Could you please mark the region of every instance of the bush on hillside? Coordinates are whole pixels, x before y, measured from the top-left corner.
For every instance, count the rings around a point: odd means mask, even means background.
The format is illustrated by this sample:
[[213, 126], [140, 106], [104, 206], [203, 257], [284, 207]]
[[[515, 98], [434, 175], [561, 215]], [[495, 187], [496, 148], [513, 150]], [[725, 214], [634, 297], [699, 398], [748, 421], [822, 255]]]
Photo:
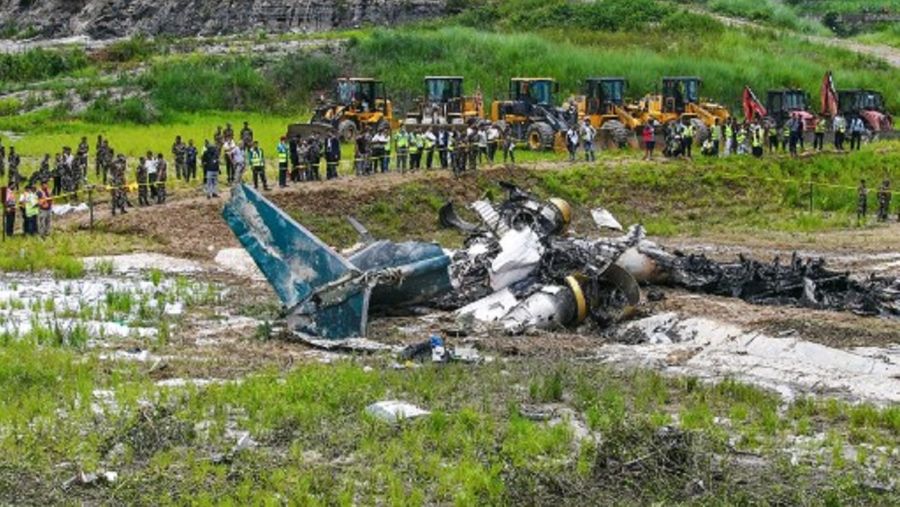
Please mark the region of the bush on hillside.
[[116, 42], [99, 51], [96, 55], [96, 59], [103, 61], [119, 62], [144, 61], [154, 54], [159, 51], [160, 47], [157, 42], [140, 35]]
[[278, 100], [276, 90], [253, 65], [248, 58], [193, 57], [154, 65], [142, 80], [145, 87], [161, 109], [192, 112], [214, 110], [250, 110], [271, 111]]
[[331, 89], [332, 81], [338, 76], [340, 69], [332, 58], [318, 55], [299, 55], [288, 55], [266, 69], [266, 74], [277, 89], [286, 109], [296, 109], [296, 105], [308, 102], [313, 92]]
[[0, 54], [0, 82], [23, 82], [50, 78], [85, 67], [88, 63], [88, 57], [82, 49], [60, 50], [47, 50], [38, 48], [19, 53]]
[[161, 119], [161, 115], [152, 104], [143, 98], [133, 97], [122, 99], [114, 99], [104, 96], [92, 102], [82, 115], [83, 120], [99, 124], [109, 124], [132, 123], [144, 125], [155, 123]]
[[562, 28], [567, 27], [613, 31], [636, 29], [661, 20], [666, 15], [666, 9], [655, 0], [607, 0], [600, 2], [571, 2], [567, 0], [495, 0], [463, 12], [458, 19], [464, 25], [480, 28], [499, 28], [511, 30], [518, 30], [540, 28]]

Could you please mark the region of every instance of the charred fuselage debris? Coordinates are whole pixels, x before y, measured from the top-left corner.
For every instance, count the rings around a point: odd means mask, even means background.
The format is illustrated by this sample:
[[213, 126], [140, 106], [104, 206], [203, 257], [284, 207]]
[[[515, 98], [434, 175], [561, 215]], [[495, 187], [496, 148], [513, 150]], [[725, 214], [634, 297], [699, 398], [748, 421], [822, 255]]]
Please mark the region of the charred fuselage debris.
[[670, 285], [708, 294], [739, 298], [750, 303], [769, 305], [787, 305], [839, 311], [847, 311], [864, 316], [900, 317], [900, 278], [872, 276], [862, 277], [827, 269], [825, 258], [805, 259], [794, 253], [788, 263], [782, 263], [778, 257], [770, 263], [764, 263], [742, 256], [735, 262], [727, 263], [714, 261], [704, 256], [680, 253], [668, 254], [657, 252], [648, 252], [666, 274], [666, 281]]

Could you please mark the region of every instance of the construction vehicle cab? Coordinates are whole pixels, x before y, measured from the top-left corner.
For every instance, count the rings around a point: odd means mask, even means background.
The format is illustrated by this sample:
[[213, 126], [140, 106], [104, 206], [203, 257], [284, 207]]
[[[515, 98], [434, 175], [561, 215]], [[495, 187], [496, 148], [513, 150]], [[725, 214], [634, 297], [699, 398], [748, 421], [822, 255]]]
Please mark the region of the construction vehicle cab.
[[504, 129], [508, 127], [511, 134], [514, 138], [525, 141], [531, 150], [552, 149], [557, 143], [557, 139], [573, 119], [567, 117], [567, 112], [554, 105], [554, 95], [559, 89], [558, 83], [552, 78], [519, 78], [510, 78], [509, 87], [509, 98], [504, 101], [493, 101], [491, 109], [491, 120]]
[[688, 110], [690, 104], [696, 104], [700, 102], [699, 91], [702, 80], [698, 77], [663, 77], [663, 98], [662, 111], [669, 113], [687, 114], [691, 114]]
[[480, 93], [470, 97], [464, 96], [463, 78], [458, 76], [429, 76], [424, 78], [425, 95], [417, 101], [417, 107], [406, 115], [405, 124], [410, 126], [449, 125], [464, 125], [474, 118], [483, 118], [483, 100]]
[[799, 117], [804, 124], [804, 130], [811, 131], [815, 130], [816, 116], [809, 112], [809, 96], [804, 90], [793, 88], [767, 90], [767, 98], [766, 107], [768, 116], [775, 126], [780, 127], [789, 119], [794, 116]]
[[874, 90], [862, 89], [851, 89], [849, 90], [838, 90], [838, 111], [843, 115], [849, 118], [860, 116], [866, 124], [866, 128], [873, 132], [893, 131], [892, 117], [886, 111], [882, 94]]
[[709, 135], [709, 129], [719, 120], [720, 124], [730, 118], [730, 114], [725, 106], [700, 98], [700, 91], [703, 82], [699, 77], [689, 76], [677, 76], [662, 78], [662, 93], [647, 96], [638, 103], [636, 113], [640, 118], [641, 123], [653, 122], [659, 125], [665, 125], [689, 119], [695, 130], [693, 139], [698, 143], [702, 143]]
[[585, 80], [584, 96], [573, 98], [578, 108], [579, 118], [588, 118], [592, 125], [599, 130], [601, 143], [623, 147], [627, 144], [637, 144], [637, 140], [634, 134], [641, 125], [641, 121], [633, 115], [625, 101], [625, 92], [627, 88], [627, 81], [622, 77], [590, 77]]
[[334, 97], [324, 102], [317, 108], [310, 122], [311, 127], [322, 126], [336, 129], [342, 140], [347, 141], [354, 139], [358, 131], [366, 127], [393, 127], [393, 110], [391, 101], [387, 97], [383, 81], [371, 78], [351, 77], [338, 79], [336, 83]]

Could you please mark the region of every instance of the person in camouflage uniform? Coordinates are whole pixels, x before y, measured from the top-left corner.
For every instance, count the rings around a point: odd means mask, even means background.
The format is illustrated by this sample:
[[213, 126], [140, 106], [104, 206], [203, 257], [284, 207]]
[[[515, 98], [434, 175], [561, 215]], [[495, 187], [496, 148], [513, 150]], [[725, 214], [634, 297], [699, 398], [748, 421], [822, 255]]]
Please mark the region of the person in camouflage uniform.
[[126, 197], [126, 159], [121, 153], [114, 161], [112, 165], [110, 178], [111, 190], [111, 202], [112, 216], [116, 215], [117, 210], [124, 214], [128, 213], [125, 209]]
[[78, 165], [81, 170], [79, 174], [80, 177], [86, 177], [88, 164], [89, 144], [86, 137], [82, 137], [77, 150], [76, 154], [76, 158]]
[[6, 150], [2, 143], [2, 139], [0, 139], [0, 178], [2, 178], [5, 174], [6, 152]]
[[240, 133], [241, 137], [241, 142], [243, 146], [243, 149], [248, 150], [252, 147], [254, 140], [253, 130], [249, 126], [249, 124], [246, 120]]
[[479, 135], [477, 129], [472, 129], [468, 136], [467, 142], [468, 150], [468, 169], [474, 172], [477, 168], [477, 163], [480, 151], [479, 149], [478, 142]]
[[157, 204], [165, 204], [166, 198], [167, 164], [162, 153], [159, 153], [157, 159]]
[[16, 152], [14, 147], [10, 147], [8, 157], [8, 186], [10, 187], [17, 186], [21, 179], [19, 172], [19, 166], [21, 162], [20, 156]]
[[33, 186], [37, 186], [37, 184], [45, 182], [49, 180], [51, 176], [50, 163], [50, 154], [45, 154], [38, 171], [34, 172], [29, 179], [28, 185]]
[[150, 204], [148, 197], [148, 178], [146, 160], [144, 157], [140, 157], [136, 170], [136, 182], [138, 186], [138, 196], [139, 206], [149, 206]]
[[95, 173], [97, 178], [99, 179], [101, 175], [101, 168], [104, 162], [102, 154], [104, 149], [104, 141], [102, 135], [98, 135], [95, 147], [96, 158], [95, 159]]
[[107, 140], [103, 139], [100, 143], [96, 155], [98, 170], [98, 177], [101, 178], [102, 184], [107, 185], [108, 174], [115, 159], [114, 160], [113, 152], [109, 145]]
[[879, 203], [878, 214], [878, 221], [885, 222], [888, 220], [890, 211], [890, 205], [892, 197], [890, 189], [890, 180], [884, 179], [877, 195], [878, 205]]
[[179, 134], [175, 139], [172, 149], [176, 172], [176, 178], [180, 180], [186, 173], [186, 155], [187, 147]]
[[214, 134], [213, 138], [214, 142], [221, 153], [222, 148], [226, 140], [222, 130], [222, 126], [218, 126]]
[[866, 218], [867, 212], [867, 205], [868, 191], [866, 187], [866, 180], [860, 180], [860, 183], [857, 189], [858, 198], [857, 207], [857, 218], [858, 224], [864, 222]]
[[53, 181], [53, 186], [52, 193], [57, 196], [62, 191], [61, 181], [62, 167], [64, 163], [64, 159], [61, 153], [56, 153], [54, 159], [54, 167], [51, 173]]
[[64, 161], [60, 175], [61, 187], [62, 193], [68, 194], [76, 191], [76, 185], [77, 159], [72, 156], [70, 147], [64, 147]]
[[468, 136], [463, 133], [458, 133], [456, 135], [457, 139], [454, 154], [455, 154], [454, 161], [454, 171], [457, 176], [465, 172], [469, 154]]

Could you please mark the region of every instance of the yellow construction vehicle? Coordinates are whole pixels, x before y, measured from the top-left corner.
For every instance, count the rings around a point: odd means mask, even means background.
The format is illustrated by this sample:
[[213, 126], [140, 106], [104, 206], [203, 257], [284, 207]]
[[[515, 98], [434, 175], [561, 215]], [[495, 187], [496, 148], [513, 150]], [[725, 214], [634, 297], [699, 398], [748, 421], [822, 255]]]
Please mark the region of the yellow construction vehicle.
[[687, 119], [692, 123], [695, 129], [694, 139], [697, 143], [701, 143], [709, 136], [709, 128], [714, 125], [717, 118], [722, 123], [731, 117], [727, 108], [719, 104], [700, 98], [699, 93], [702, 81], [699, 77], [687, 76], [664, 77], [662, 81], [662, 94], [651, 94], [644, 97], [637, 105], [636, 109], [640, 111], [639, 118], [642, 124], [652, 120], [658, 124], [664, 125]]
[[524, 141], [531, 150], [552, 149], [563, 145], [562, 136], [573, 118], [568, 118], [568, 113], [561, 108], [554, 106], [553, 94], [558, 92], [558, 84], [553, 78], [511, 78], [509, 84], [509, 96], [507, 100], [496, 100], [492, 103], [490, 119], [503, 130], [508, 126], [513, 139]]
[[289, 136], [304, 136], [312, 134], [324, 134], [336, 130], [342, 140], [346, 142], [354, 139], [358, 131], [364, 128], [396, 127], [391, 100], [386, 95], [384, 83], [378, 79], [359, 77], [350, 77], [337, 79], [334, 96], [327, 99], [323, 99], [317, 107], [309, 123], [290, 125], [288, 132]]
[[424, 78], [425, 96], [417, 100], [417, 104], [415, 110], [408, 112], [404, 121], [405, 125], [412, 128], [426, 128], [433, 125], [442, 125], [462, 127], [477, 119], [483, 119], [483, 99], [479, 91], [473, 96], [464, 96], [463, 78], [458, 76], [428, 76]]
[[623, 77], [590, 77], [585, 80], [584, 95], [572, 98], [577, 107], [579, 118], [588, 118], [593, 126], [598, 129], [601, 142], [622, 147], [628, 144], [637, 144], [635, 134], [642, 123], [634, 107], [625, 103], [625, 91], [628, 83]]

